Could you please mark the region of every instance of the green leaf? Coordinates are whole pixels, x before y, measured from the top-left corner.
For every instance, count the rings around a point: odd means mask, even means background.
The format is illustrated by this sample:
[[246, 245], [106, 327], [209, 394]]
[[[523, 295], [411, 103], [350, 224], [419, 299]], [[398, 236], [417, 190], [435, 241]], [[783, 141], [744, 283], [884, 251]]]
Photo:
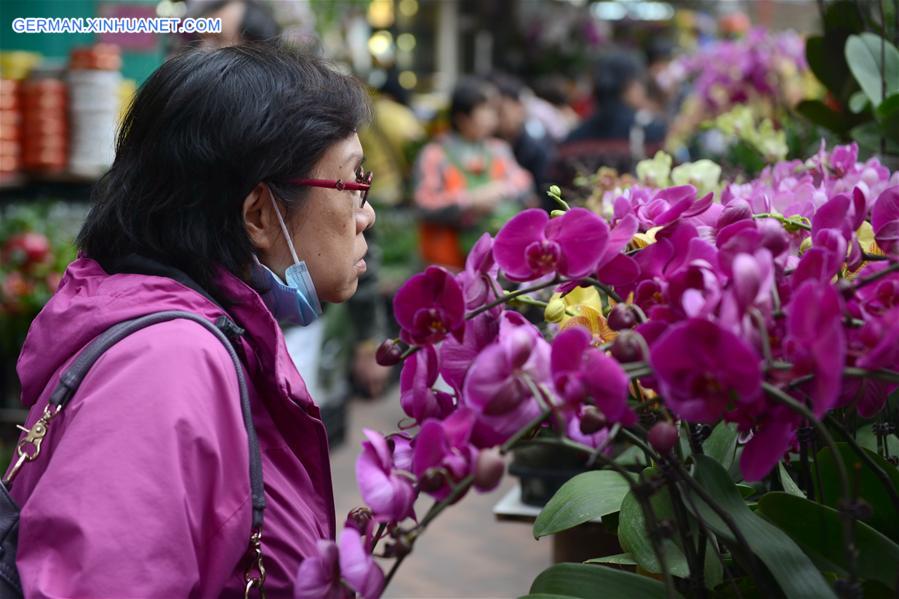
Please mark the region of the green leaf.
[[837, 98], [842, 100], [849, 96], [858, 85], [852, 77], [842, 51], [850, 32], [827, 32], [826, 36], [810, 36], [806, 42], [806, 59], [810, 69], [819, 81]]
[[638, 564], [630, 553], [620, 553], [615, 555], [593, 558], [585, 561], [585, 563], [592, 564], [609, 564], [620, 565], [635, 566]]
[[726, 423], [722, 421], [712, 430], [711, 434], [703, 443], [703, 450], [705, 454], [712, 458], [723, 466], [725, 470], [729, 470], [734, 461], [738, 436], [735, 423]]
[[791, 495], [804, 498], [806, 497], [805, 493], [802, 491], [789, 474], [783, 464], [779, 462], [778, 469], [781, 484], [785, 492]]
[[630, 489], [626, 481], [619, 473], [607, 469], [582, 473], [566, 482], [544, 507], [534, 523], [533, 534], [537, 538], [560, 532], [619, 510], [623, 499]]
[[[881, 128], [877, 122], [872, 121], [858, 126], [851, 129], [849, 134], [859, 145], [861, 149], [868, 153], [881, 153], [881, 138], [882, 132]], [[887, 139], [886, 144], [886, 152], [889, 154], [899, 154], [899, 144], [891, 140]]]
[[[857, 489], [857, 495], [862, 498], [871, 506], [873, 513], [866, 523], [892, 539], [899, 540], [899, 513], [895, 508], [887, 490], [871, 469], [869, 469], [847, 443], [836, 443], [849, 475], [851, 489]], [[837, 508], [841, 495], [835, 461], [829, 448], [823, 448], [816, 456], [817, 467], [821, 484], [820, 493], [817, 497], [826, 505]], [[878, 454], [863, 449], [867, 456], [886, 472], [895, 488], [899, 488], [899, 471]]]
[[[634, 494], [629, 492], [622, 501], [618, 532], [618, 536], [622, 549], [631, 554], [636, 562], [644, 569], [655, 574], [661, 573], [662, 569], [654, 550], [646, 529], [646, 522], [640, 505]], [[674, 576], [685, 578], [689, 576], [689, 566], [684, 554], [671, 538], [661, 539], [661, 548], [668, 571]], [[673, 511], [668, 490], [663, 488], [653, 496], [651, 501], [657, 520], [673, 519]]]
[[863, 91], [857, 91], [850, 97], [848, 105], [851, 112], [858, 114], [864, 111], [868, 103], [868, 99]]
[[[759, 502], [759, 511], [794, 540], [812, 557], [839, 567], [838, 574], [846, 574], [847, 565], [840, 515], [835, 509], [798, 497], [783, 493], [773, 492], [765, 495]], [[896, 574], [899, 570], [899, 546], [882, 534], [862, 522], [857, 522], [855, 526], [855, 542], [859, 552], [858, 573], [861, 578], [879, 581], [894, 590], [896, 586]]]
[[740, 494], [743, 498], [749, 497], [757, 493], [757, 490], [753, 487], [744, 483], [738, 483], [734, 486], [739, 490]]
[[882, 131], [886, 138], [899, 142], [899, 94], [893, 94], [885, 99], [877, 108], [875, 112], [876, 117], [881, 126]]
[[563, 563], [552, 566], [538, 575], [532, 584], [530, 591], [531, 595], [540, 593], [561, 595], [585, 599], [594, 599], [600, 596], [608, 599], [661, 598], [666, 596], [664, 584], [660, 581], [628, 572], [595, 565], [583, 564]]
[[879, 106], [884, 99], [883, 88], [883, 80], [886, 80], [886, 95], [888, 96], [899, 91], [899, 52], [893, 44], [881, 37], [872, 33], [864, 33], [850, 36], [846, 43], [845, 50], [846, 60], [854, 77], [875, 108]]
[[[735, 485], [730, 480], [725, 470], [711, 458], [702, 455], [693, 457], [696, 463], [694, 478], [712, 498], [731, 518], [746, 540], [753, 553], [764, 563], [788, 598], [835, 598], [835, 594], [815, 566], [794, 541], [782, 531], [751, 511], [746, 505]], [[691, 494], [699, 516], [718, 537], [732, 546], [736, 544], [735, 536], [722, 519], [697, 495]]]
[[[875, 453], [878, 453], [877, 437], [873, 431], [873, 425], [869, 424], [861, 427], [856, 432], [856, 440], [859, 445]], [[887, 444], [889, 449], [890, 455], [899, 455], [899, 437], [891, 434], [886, 437]]]
[[849, 113], [837, 112], [819, 100], [803, 100], [796, 107], [796, 111], [801, 115], [813, 123], [842, 135], [846, 134], [852, 127], [870, 118], [868, 115], [858, 115]]

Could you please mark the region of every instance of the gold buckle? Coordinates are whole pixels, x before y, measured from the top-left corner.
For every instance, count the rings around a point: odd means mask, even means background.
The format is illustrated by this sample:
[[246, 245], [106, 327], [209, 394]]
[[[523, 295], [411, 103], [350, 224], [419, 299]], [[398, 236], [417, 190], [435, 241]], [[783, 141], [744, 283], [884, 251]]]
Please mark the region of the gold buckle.
[[250, 537], [250, 544], [247, 552], [247, 556], [250, 560], [244, 573], [245, 585], [244, 599], [248, 599], [252, 589], [256, 588], [259, 592], [259, 596], [263, 599], [266, 597], [264, 587], [266, 572], [263, 561], [263, 556], [261, 546], [261, 540], [262, 536], [261, 529], [256, 529]]
[[26, 433], [25, 438], [19, 441], [17, 445], [17, 452], [19, 457], [8, 475], [2, 482], [8, 486], [13, 480], [24, 463], [32, 461], [40, 455], [42, 442], [48, 431], [49, 422], [61, 411], [61, 407], [57, 406], [55, 410], [51, 410], [49, 403], [45, 408], [43, 414], [34, 424], [30, 429], [17, 425], [18, 428]]

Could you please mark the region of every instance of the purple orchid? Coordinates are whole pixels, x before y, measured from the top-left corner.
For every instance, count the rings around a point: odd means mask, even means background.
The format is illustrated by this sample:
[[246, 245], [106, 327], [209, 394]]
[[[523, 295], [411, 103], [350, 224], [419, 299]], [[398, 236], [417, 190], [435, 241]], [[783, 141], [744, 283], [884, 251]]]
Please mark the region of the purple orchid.
[[452, 275], [442, 268], [430, 265], [424, 272], [413, 276], [398, 290], [393, 300], [394, 314], [402, 330], [401, 335], [405, 342], [418, 345], [433, 344], [439, 342], [451, 333], [458, 337], [462, 335], [464, 329], [465, 303], [462, 289]]
[[479, 307], [495, 298], [494, 289], [498, 268], [493, 257], [493, 239], [489, 233], [484, 233], [475, 244], [466, 259], [465, 268], [456, 278], [462, 288], [465, 301], [466, 309], [473, 309]]
[[400, 402], [405, 413], [419, 423], [428, 418], [443, 419], [454, 410], [453, 397], [446, 392], [432, 389], [437, 380], [438, 374], [438, 354], [432, 346], [427, 346], [405, 360], [400, 379]]
[[545, 211], [538, 209], [529, 209], [520, 213], [507, 222], [497, 234], [493, 249], [495, 258], [506, 277], [514, 281], [530, 281], [553, 272], [573, 278], [586, 276], [594, 271], [599, 261], [604, 255], [609, 236], [609, 230], [604, 220], [588, 210], [581, 208], [574, 208], [551, 220]]
[[456, 390], [461, 390], [464, 384], [464, 380], [473, 361], [481, 351], [495, 340], [499, 332], [499, 326], [500, 320], [493, 314], [489, 312], [479, 315], [466, 322], [464, 336], [461, 342], [452, 337], [447, 338], [441, 345], [439, 351], [439, 357], [440, 373], [444, 380]]
[[321, 540], [318, 544], [318, 555], [308, 557], [300, 563], [294, 594], [295, 599], [351, 599], [356, 596], [362, 599], [376, 599], [381, 596], [385, 581], [384, 574], [365, 547], [360, 533], [352, 527], [346, 527], [341, 533], [338, 544], [330, 540]]
[[414, 443], [412, 470], [420, 482], [421, 489], [438, 500], [442, 500], [451, 493], [452, 486], [471, 474], [477, 460], [477, 449], [468, 443], [475, 423], [476, 415], [471, 409], [463, 406], [442, 422], [430, 419], [423, 423]]
[[551, 367], [553, 382], [557, 392], [566, 404], [575, 406], [589, 399], [600, 409], [609, 422], [630, 425], [636, 421], [636, 415], [627, 404], [627, 395], [629, 379], [617, 362], [591, 346], [591, 335], [584, 328], [573, 327], [560, 332], [553, 342], [551, 353]]
[[809, 280], [795, 291], [786, 309], [787, 317], [787, 335], [785, 346], [787, 355], [794, 365], [793, 373], [798, 376], [813, 374], [814, 378], [810, 384], [812, 408], [816, 416], [820, 416], [835, 405], [840, 389], [843, 368], [846, 358], [846, 340], [842, 325], [842, 303], [836, 290], [828, 283]]
[[408, 517], [414, 517], [413, 506], [416, 496], [411, 482], [408, 477], [400, 473], [395, 463], [394, 453], [384, 436], [377, 432], [369, 429], [362, 429], [368, 440], [362, 443], [363, 450], [356, 462], [356, 476], [362, 498], [373, 511], [375, 519], [380, 522], [398, 522]]
[[873, 228], [876, 242], [884, 253], [894, 258], [899, 258], [899, 185], [885, 190], [878, 196], [871, 213], [871, 224]]
[[550, 348], [537, 329], [518, 313], [504, 312], [497, 340], [482, 351], [473, 362], [464, 382], [462, 403], [471, 407], [477, 416], [472, 442], [478, 447], [486, 447], [500, 444], [540, 413], [540, 407], [529, 385], [539, 386], [550, 381]]
[[650, 360], [660, 387], [660, 391], [670, 409], [684, 419], [694, 422], [714, 423], [735, 404], [755, 402], [761, 395], [761, 358], [756, 351], [737, 335], [708, 320], [689, 319], [671, 326], [652, 346]]
[[745, 480], [751, 482], [760, 480], [767, 476], [783, 457], [790, 448], [793, 442], [798, 424], [796, 415], [783, 406], [777, 405], [767, 407], [767, 412], [760, 423], [756, 424], [751, 438], [744, 447], [740, 459], [740, 469]]

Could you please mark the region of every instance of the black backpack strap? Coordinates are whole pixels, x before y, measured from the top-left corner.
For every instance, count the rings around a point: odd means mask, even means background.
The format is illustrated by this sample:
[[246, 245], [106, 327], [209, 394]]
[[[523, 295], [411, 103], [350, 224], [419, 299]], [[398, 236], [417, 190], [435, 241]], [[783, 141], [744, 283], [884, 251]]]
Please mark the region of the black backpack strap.
[[248, 438], [249, 452], [249, 470], [253, 513], [252, 522], [254, 531], [261, 530], [265, 505], [260, 448], [252, 419], [249, 397], [244, 371], [236, 350], [227, 337], [243, 330], [225, 317], [220, 318], [215, 325], [199, 315], [184, 311], [162, 311], [119, 323], [110, 328], [95, 339], [82, 351], [70, 366], [61, 376], [58, 384], [51, 394], [49, 402], [57, 413], [62, 410], [73, 396], [92, 366], [109, 348], [130, 335], [149, 326], [177, 319], [190, 320], [204, 327], [220, 341], [227, 351], [235, 368], [239, 386], [242, 415]]

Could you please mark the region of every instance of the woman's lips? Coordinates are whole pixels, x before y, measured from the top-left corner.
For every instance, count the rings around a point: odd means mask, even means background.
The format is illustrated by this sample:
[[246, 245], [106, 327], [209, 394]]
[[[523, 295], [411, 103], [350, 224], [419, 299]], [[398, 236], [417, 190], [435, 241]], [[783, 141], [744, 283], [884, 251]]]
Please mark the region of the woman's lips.
[[366, 272], [367, 268], [367, 265], [364, 259], [360, 259], [354, 265], [359, 274]]

